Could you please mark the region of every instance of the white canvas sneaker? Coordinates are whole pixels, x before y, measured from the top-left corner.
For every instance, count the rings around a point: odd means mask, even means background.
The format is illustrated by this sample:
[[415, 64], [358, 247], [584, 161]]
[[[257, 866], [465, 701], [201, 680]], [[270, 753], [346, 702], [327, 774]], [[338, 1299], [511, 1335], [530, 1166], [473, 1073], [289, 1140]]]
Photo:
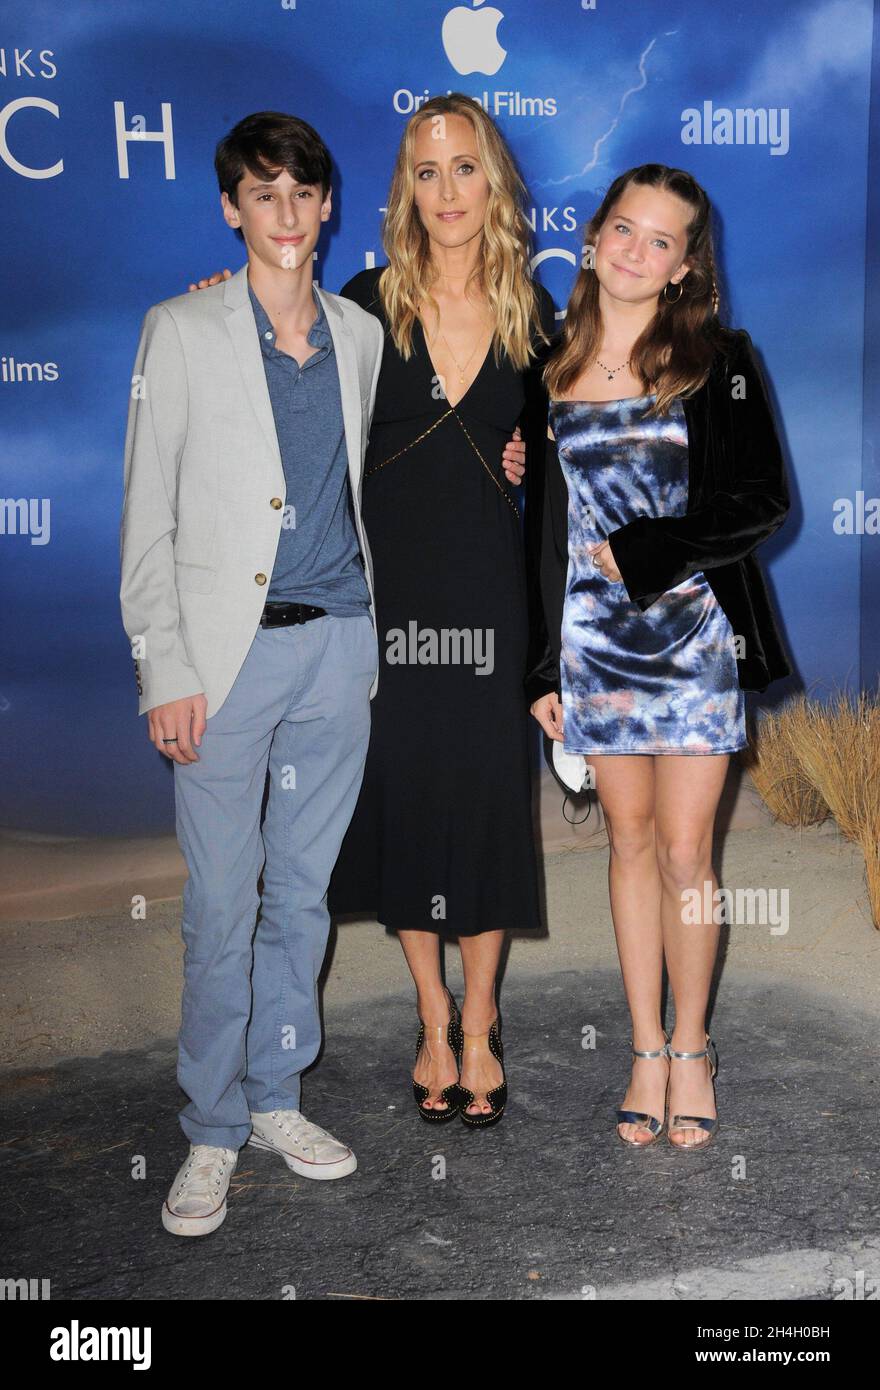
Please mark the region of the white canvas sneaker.
[[289, 1168], [300, 1176], [320, 1180], [331, 1180], [346, 1176], [357, 1169], [357, 1160], [353, 1152], [320, 1127], [308, 1121], [298, 1110], [279, 1110], [274, 1112], [251, 1113], [253, 1130], [248, 1142], [255, 1147], [272, 1151], [283, 1157]]
[[227, 1212], [226, 1195], [231, 1177], [235, 1169], [238, 1151], [230, 1148], [191, 1144], [189, 1155], [178, 1172], [162, 1210], [162, 1222], [165, 1229], [174, 1234], [188, 1236], [206, 1235], [215, 1230], [224, 1220]]

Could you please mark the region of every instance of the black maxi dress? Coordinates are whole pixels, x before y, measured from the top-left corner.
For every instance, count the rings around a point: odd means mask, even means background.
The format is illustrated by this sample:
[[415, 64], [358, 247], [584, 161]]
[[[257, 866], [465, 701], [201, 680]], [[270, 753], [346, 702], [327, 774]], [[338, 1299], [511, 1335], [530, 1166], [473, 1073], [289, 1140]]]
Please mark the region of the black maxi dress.
[[[526, 470], [543, 431], [533, 372], [518, 372], [504, 355], [497, 367], [491, 347], [474, 381], [453, 412], [439, 391], [420, 323], [414, 328], [412, 357], [406, 363], [394, 347], [379, 299], [379, 268], [355, 275], [340, 292], [380, 318], [387, 334], [364, 470], [362, 512], [373, 563], [379, 654], [378, 689], [372, 702], [371, 735], [361, 794], [331, 881], [327, 902], [331, 913], [369, 912], [390, 930], [424, 930], [455, 938], [497, 929], [535, 930], [541, 926], [531, 802], [528, 708], [524, 689], [529, 637], [527, 581], [522, 529], [515, 493], [500, 467], [502, 452], [518, 422], [527, 440]], [[542, 324], [549, 335], [554, 327], [552, 300], [539, 286]]]

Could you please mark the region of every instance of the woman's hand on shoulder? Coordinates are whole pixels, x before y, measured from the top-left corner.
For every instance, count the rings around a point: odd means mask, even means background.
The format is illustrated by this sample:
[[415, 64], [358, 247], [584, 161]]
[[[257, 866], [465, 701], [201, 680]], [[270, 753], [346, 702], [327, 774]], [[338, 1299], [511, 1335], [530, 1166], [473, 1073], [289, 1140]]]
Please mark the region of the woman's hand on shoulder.
[[188, 287], [190, 292], [206, 288], [217, 284], [224, 280], [232, 279], [232, 272], [227, 268], [220, 272], [215, 272], [208, 278], [191, 283]]

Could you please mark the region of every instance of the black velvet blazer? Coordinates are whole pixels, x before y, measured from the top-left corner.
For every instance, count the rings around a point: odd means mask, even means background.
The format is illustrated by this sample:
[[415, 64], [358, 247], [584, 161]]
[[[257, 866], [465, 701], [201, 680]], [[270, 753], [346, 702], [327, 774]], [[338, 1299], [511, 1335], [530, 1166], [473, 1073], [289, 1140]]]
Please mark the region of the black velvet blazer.
[[[690, 495], [684, 516], [638, 517], [606, 537], [630, 599], [644, 611], [669, 589], [701, 570], [729, 621], [743, 654], [736, 659], [741, 688], [758, 691], [791, 672], [755, 551], [783, 522], [791, 505], [783, 457], [765, 385], [748, 332], [724, 328], [706, 382], [691, 396], [682, 398], [688, 433]], [[526, 429], [526, 536], [530, 581], [530, 652], [525, 687], [529, 703], [553, 690], [560, 694], [560, 637], [568, 564], [568, 492], [555, 444], [546, 435], [548, 401], [540, 402], [540, 369], [555, 344], [550, 345], [530, 375], [530, 409]]]

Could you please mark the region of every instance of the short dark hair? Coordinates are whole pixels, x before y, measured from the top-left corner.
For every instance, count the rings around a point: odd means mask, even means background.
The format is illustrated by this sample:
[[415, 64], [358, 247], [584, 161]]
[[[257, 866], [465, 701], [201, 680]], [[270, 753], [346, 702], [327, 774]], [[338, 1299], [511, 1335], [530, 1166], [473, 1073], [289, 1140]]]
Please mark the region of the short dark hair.
[[265, 180], [273, 180], [283, 168], [298, 182], [309, 185], [320, 185], [325, 197], [331, 186], [332, 161], [328, 149], [314, 128], [300, 118], [282, 113], [268, 111], [251, 114], [239, 122], [217, 145], [214, 163], [221, 192], [225, 192], [234, 206], [238, 206], [237, 186], [247, 171]]

